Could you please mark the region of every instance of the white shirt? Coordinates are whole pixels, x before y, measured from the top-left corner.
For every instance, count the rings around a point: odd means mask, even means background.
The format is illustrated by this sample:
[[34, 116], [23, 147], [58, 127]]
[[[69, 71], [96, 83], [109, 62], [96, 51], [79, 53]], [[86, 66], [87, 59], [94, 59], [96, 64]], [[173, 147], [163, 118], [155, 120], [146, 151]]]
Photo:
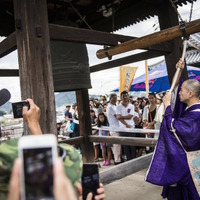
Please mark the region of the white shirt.
[[116, 115], [117, 106], [110, 103], [109, 103], [107, 108], [106, 111], [109, 124], [110, 127], [119, 127], [119, 120], [115, 117]]
[[[118, 105], [117, 108], [116, 114], [120, 114], [122, 116], [132, 115], [134, 116], [130, 119], [124, 119], [124, 121], [132, 127], [134, 128], [135, 127], [135, 123], [133, 119], [136, 115], [136, 112], [134, 110], [134, 105], [133, 105], [129, 103], [127, 106], [128, 107], [125, 107], [121, 104]], [[126, 126], [120, 122], [119, 123], [120, 127], [122, 128], [126, 128]]]

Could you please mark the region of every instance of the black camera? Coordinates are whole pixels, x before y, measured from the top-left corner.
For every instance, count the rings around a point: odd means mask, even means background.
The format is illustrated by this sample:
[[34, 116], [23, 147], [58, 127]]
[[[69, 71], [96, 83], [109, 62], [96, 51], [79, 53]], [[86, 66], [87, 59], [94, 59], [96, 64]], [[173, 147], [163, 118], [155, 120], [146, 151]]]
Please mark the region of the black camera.
[[30, 105], [28, 101], [20, 101], [22, 102], [18, 102], [12, 103], [13, 114], [14, 118], [22, 118], [23, 116], [22, 115], [23, 107], [26, 106], [28, 107], [28, 111], [30, 109]]

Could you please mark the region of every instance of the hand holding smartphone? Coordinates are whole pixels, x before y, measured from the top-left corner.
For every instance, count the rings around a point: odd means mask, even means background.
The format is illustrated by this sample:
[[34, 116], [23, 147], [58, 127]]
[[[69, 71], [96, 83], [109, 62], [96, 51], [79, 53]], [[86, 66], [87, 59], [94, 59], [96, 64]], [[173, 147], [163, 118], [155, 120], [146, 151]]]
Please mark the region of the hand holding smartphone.
[[22, 102], [18, 102], [12, 103], [13, 114], [14, 118], [22, 118], [23, 117], [22, 113], [23, 111], [23, 107], [26, 106], [28, 107], [28, 111], [30, 109], [30, 105], [28, 101], [20, 101]]
[[94, 200], [94, 196], [97, 195], [97, 190], [99, 187], [99, 171], [98, 166], [97, 164], [89, 163], [87, 164], [83, 164], [83, 170], [82, 179], [83, 195], [83, 200], [86, 200], [88, 193], [92, 192], [93, 196], [92, 200], [93, 198]]
[[19, 157], [22, 162], [21, 168], [22, 166], [21, 173], [21, 186], [22, 190], [21, 192], [22, 200], [35, 200], [39, 199], [52, 200], [54, 199], [53, 194], [53, 165], [55, 161], [57, 154], [57, 142], [56, 137], [52, 134], [47, 134], [43, 135], [35, 135], [25, 136], [19, 139], [18, 146]]

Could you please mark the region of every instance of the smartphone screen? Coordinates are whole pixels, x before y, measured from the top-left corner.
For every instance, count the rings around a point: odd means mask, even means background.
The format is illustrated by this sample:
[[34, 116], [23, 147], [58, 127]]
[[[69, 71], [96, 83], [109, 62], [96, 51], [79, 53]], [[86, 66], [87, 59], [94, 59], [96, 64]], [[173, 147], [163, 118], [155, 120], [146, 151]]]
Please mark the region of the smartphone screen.
[[98, 165], [96, 164], [83, 164], [83, 170], [82, 179], [83, 195], [83, 200], [86, 200], [88, 193], [92, 192], [93, 194], [93, 198], [94, 200], [94, 196], [97, 194], [97, 190], [99, 187], [99, 178]]
[[49, 200], [54, 199], [53, 196], [53, 166], [52, 149], [51, 147], [47, 147], [45, 148], [25, 149], [21, 150], [23, 151], [24, 179], [24, 184], [25, 196], [26, 200], [34, 200], [45, 199]]

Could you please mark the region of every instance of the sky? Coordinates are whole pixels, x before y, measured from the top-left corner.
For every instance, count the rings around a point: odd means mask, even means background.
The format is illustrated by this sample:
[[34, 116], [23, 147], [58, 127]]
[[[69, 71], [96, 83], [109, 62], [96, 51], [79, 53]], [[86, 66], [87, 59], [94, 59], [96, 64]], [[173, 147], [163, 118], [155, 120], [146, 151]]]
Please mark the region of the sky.
[[[119, 86], [119, 66], [117, 67], [106, 70], [98, 71], [100, 72], [91, 73], [91, 77], [92, 89], [89, 89], [89, 94], [98, 94], [96, 95], [105, 94], [110, 94], [111, 91]], [[158, 21], [157, 17], [155, 17], [131, 26], [125, 28], [117, 31], [114, 33], [130, 36], [140, 37], [146, 35], [159, 31]], [[11, 102], [20, 101], [21, 99], [20, 86], [18, 77], [0, 77], [0, 89], [7, 88], [11, 93]], [[18, 69], [17, 51], [15, 51], [0, 59], [0, 69]], [[109, 61], [107, 58], [101, 59], [96, 58], [96, 52], [104, 47], [97, 45], [87, 45], [89, 60], [89, 65], [92, 66], [101, 63]], [[125, 66], [137, 66], [138, 68], [136, 72], [135, 78], [145, 73], [145, 61], [131, 63]], [[189, 16], [190, 8], [190, 4], [182, 6], [178, 9], [181, 15], [184, 20], [188, 20]], [[200, 7], [200, 0], [196, 0], [198, 1], [194, 2], [192, 20], [199, 19]], [[143, 51], [140, 50], [136, 50], [114, 56], [112, 60], [116, 59], [133, 54], [139, 53]], [[148, 65], [154, 64], [164, 59], [165, 58], [161, 56], [147, 61]], [[0, 37], [1, 42], [4, 38]], [[155, 30], [156, 26], [158, 29]]]

